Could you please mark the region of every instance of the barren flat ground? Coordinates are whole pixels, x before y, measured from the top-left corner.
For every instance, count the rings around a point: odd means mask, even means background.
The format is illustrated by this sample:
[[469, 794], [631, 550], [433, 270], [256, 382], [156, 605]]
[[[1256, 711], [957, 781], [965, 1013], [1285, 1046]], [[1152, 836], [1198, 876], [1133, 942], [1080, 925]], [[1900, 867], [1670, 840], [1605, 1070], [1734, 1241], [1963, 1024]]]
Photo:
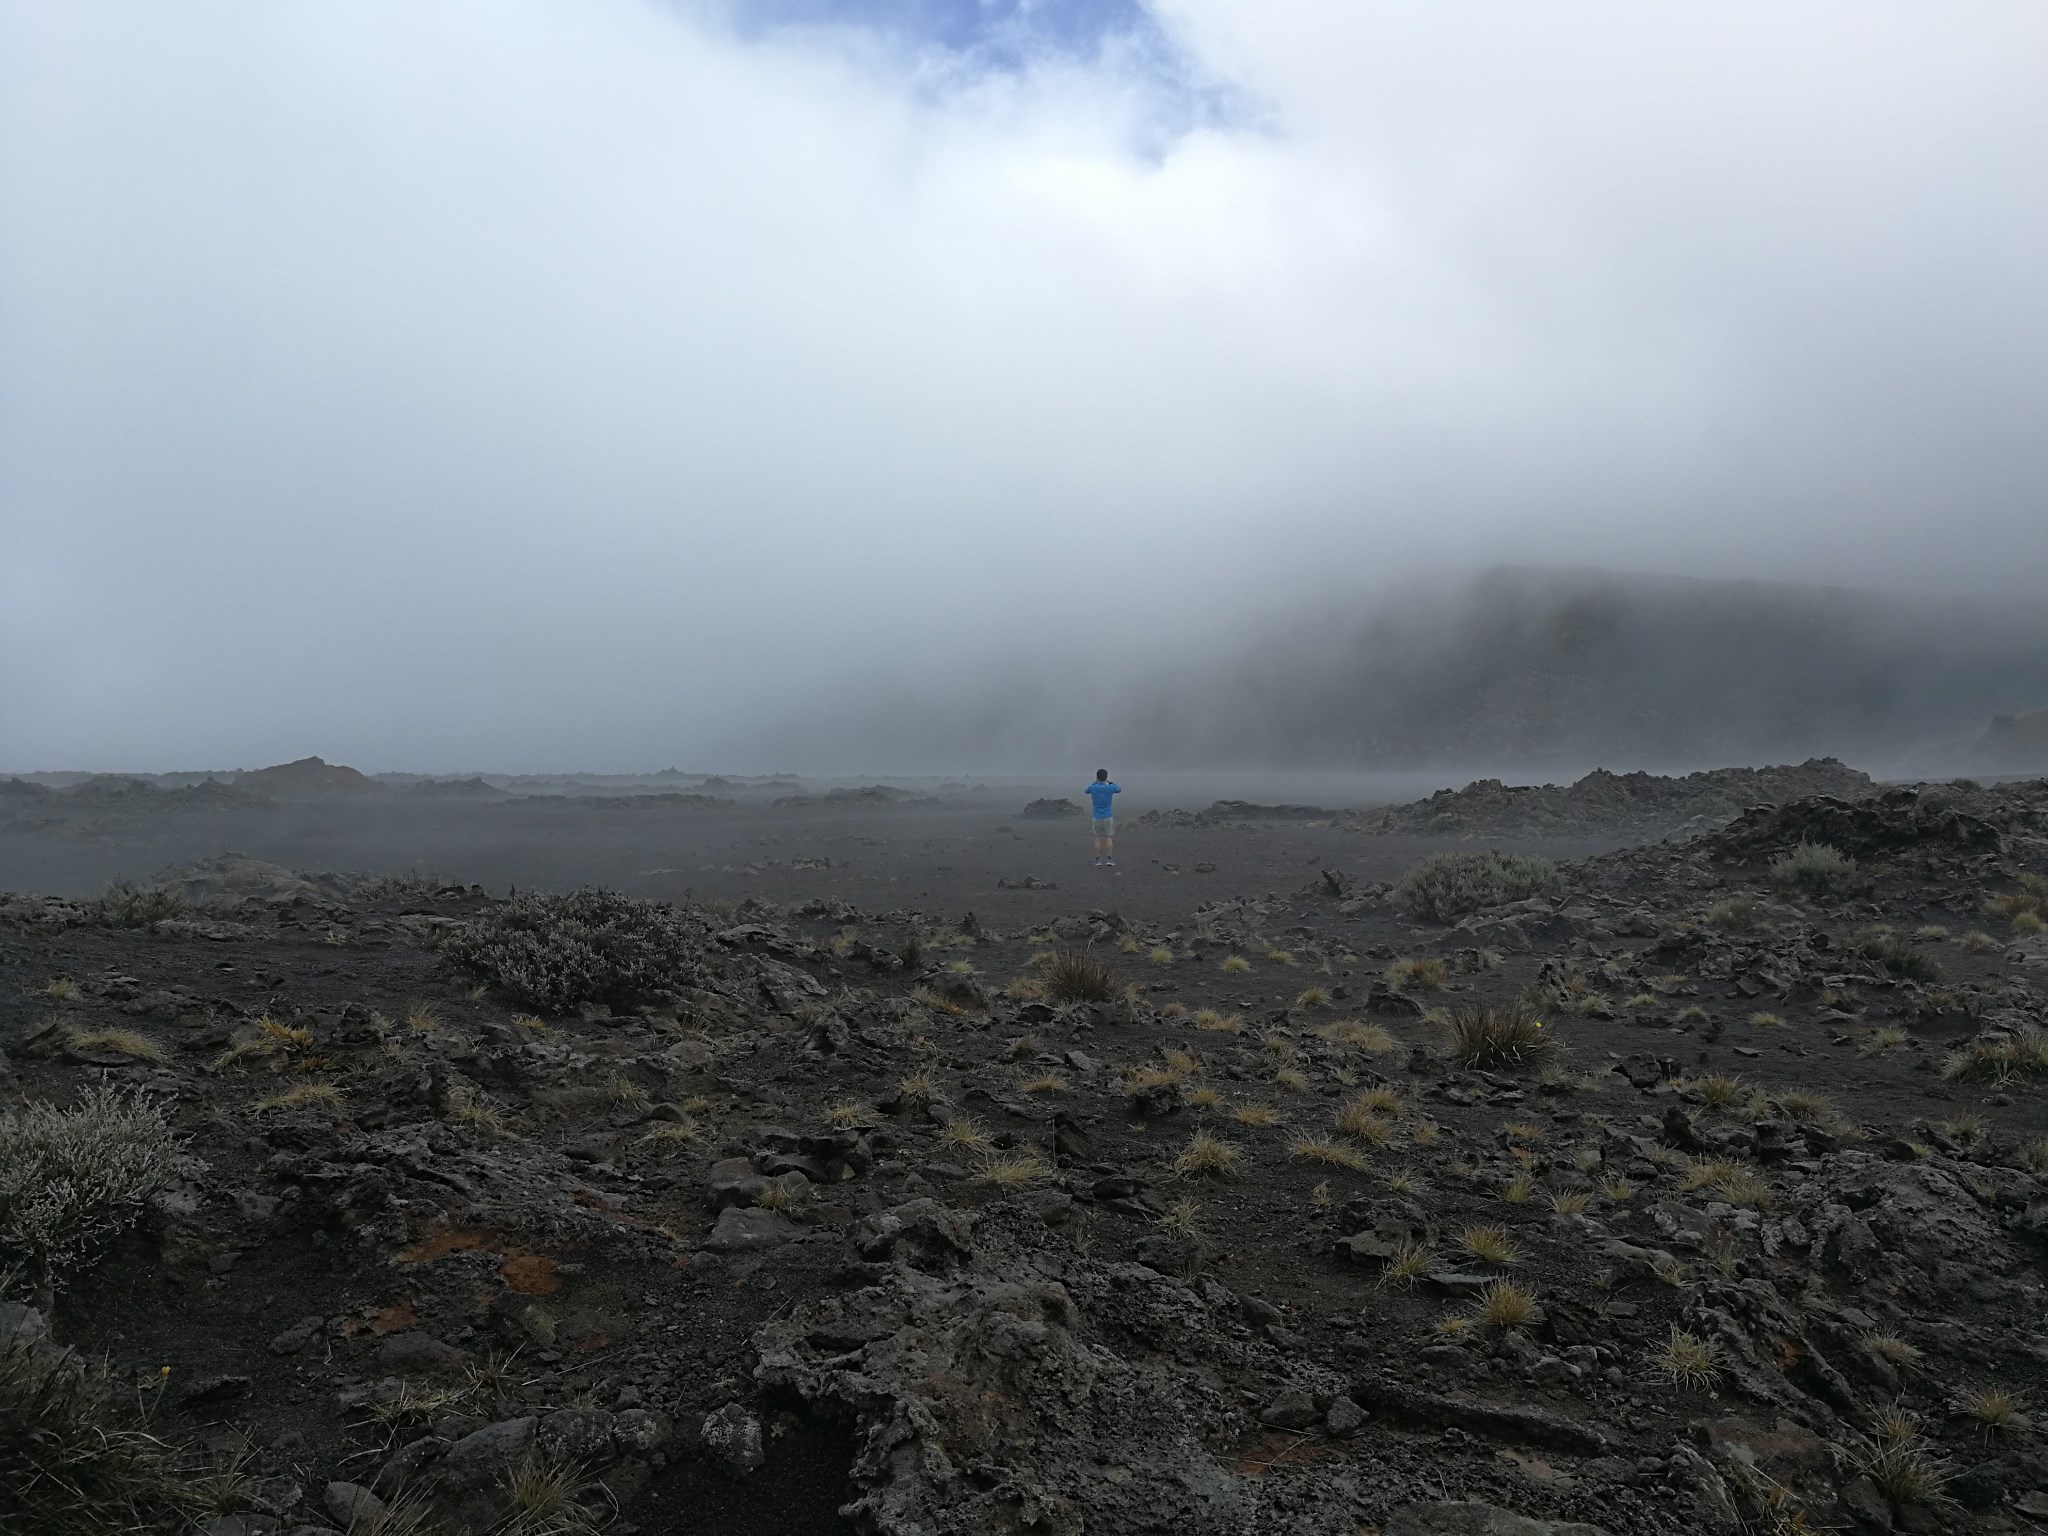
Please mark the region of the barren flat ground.
[[[1324, 818], [1192, 827], [1140, 824], [1147, 811], [1200, 810], [1220, 798], [1349, 809], [1428, 792], [1435, 780], [1379, 779], [1363, 794], [1358, 781], [1177, 776], [1150, 797], [1136, 784], [1120, 796], [1116, 869], [1094, 869], [1086, 819], [1079, 814], [1079, 785], [1024, 784], [1009, 792], [938, 796], [932, 805], [781, 808], [770, 803], [671, 808], [607, 796], [465, 803], [391, 797], [367, 803], [331, 802], [134, 821], [103, 831], [67, 836], [0, 834], [0, 888], [76, 896], [95, 894], [116, 877], [143, 882], [163, 867], [231, 850], [291, 869], [437, 876], [503, 893], [513, 888], [602, 886], [657, 900], [759, 897], [785, 903], [823, 896], [877, 909], [911, 907], [955, 918], [968, 909], [1002, 927], [1037, 922], [1076, 908], [1110, 908], [1153, 920], [1187, 912], [1207, 901], [1294, 888], [1328, 862], [1369, 881], [1391, 878], [1443, 839], [1359, 836]], [[1622, 833], [1494, 840], [1489, 844], [1570, 857], [1617, 845]], [[1073, 820], [1033, 820], [1017, 814], [1033, 799], [1056, 795], [1063, 787], [1078, 809]], [[922, 796], [916, 781], [890, 780]], [[1032, 877], [1058, 890], [1024, 887]]]

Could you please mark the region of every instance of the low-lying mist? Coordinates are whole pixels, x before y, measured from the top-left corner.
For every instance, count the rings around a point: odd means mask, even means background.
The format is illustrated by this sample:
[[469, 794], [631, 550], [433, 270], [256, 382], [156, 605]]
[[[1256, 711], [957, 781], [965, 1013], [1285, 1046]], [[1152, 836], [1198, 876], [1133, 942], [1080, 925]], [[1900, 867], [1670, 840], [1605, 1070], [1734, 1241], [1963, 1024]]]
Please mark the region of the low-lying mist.
[[1041, 765], [1098, 757], [1158, 767], [1314, 766], [1390, 770], [1569, 772], [1595, 766], [1666, 771], [1837, 755], [1879, 772], [1967, 771], [1993, 716], [2048, 707], [2048, 615], [2019, 604], [1968, 604], [1793, 584], [1513, 569], [1467, 578], [1442, 577], [1299, 612], [1272, 612], [1204, 645], [1190, 637], [1171, 658], [1153, 650], [992, 651], [969, 662], [929, 663], [911, 680], [858, 673], [739, 747], [737, 753], [812, 771], [850, 765]]

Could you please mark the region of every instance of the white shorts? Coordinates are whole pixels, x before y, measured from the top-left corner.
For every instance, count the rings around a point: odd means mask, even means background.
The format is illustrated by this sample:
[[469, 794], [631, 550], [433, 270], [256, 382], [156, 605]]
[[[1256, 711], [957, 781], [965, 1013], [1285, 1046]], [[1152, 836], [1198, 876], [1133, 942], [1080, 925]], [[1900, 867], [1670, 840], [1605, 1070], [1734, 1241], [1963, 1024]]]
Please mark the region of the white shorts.
[[1114, 835], [1115, 823], [1113, 817], [1092, 818], [1093, 836], [1100, 838], [1110, 837]]

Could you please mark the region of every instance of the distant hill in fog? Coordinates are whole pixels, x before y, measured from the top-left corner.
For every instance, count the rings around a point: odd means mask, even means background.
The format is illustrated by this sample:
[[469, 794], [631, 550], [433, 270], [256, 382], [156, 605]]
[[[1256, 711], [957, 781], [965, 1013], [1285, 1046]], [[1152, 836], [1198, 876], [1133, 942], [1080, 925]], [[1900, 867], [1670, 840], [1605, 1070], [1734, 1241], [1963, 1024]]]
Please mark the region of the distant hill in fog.
[[1275, 622], [1232, 649], [1150, 664], [1091, 693], [1088, 667], [1076, 662], [997, 666], [967, 685], [857, 686], [767, 733], [753, 748], [800, 764], [1045, 763], [1075, 755], [1162, 766], [1273, 764], [1382, 767], [1582, 765], [1673, 767], [1791, 760], [1831, 754], [1874, 767], [1964, 770], [1993, 716], [2048, 707], [2048, 614], [1794, 584], [1513, 569]]

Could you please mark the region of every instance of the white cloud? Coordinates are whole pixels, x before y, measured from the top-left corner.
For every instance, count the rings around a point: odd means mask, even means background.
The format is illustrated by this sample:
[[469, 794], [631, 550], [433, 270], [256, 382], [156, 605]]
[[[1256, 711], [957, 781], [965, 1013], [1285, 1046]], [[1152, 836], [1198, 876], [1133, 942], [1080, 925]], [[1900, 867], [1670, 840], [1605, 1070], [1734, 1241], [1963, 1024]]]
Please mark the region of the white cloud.
[[132, 6], [1, 4], [0, 518], [13, 555], [0, 577], [0, 679], [0, 766], [249, 761], [313, 751], [396, 766], [640, 763], [688, 756], [734, 720], [843, 664], [916, 675], [977, 640], [1012, 649], [1081, 629], [1126, 638], [1296, 586], [1432, 562], [1538, 558], [1919, 584], [2017, 584], [2047, 551], [2037, 515], [2048, 455], [2033, 424], [2048, 372], [2048, 214], [2027, 190], [2048, 140], [2048, 27], [2032, 5], [1738, 7], [1707, 13], [1507, 4], [1408, 7], [1176, 0], [1165, 20], [1203, 68], [1263, 107], [1264, 125], [1208, 126], [1159, 145], [1145, 78], [1073, 62], [932, 94], [872, 56], [812, 38], [736, 39], [708, 14], [636, 0]]

